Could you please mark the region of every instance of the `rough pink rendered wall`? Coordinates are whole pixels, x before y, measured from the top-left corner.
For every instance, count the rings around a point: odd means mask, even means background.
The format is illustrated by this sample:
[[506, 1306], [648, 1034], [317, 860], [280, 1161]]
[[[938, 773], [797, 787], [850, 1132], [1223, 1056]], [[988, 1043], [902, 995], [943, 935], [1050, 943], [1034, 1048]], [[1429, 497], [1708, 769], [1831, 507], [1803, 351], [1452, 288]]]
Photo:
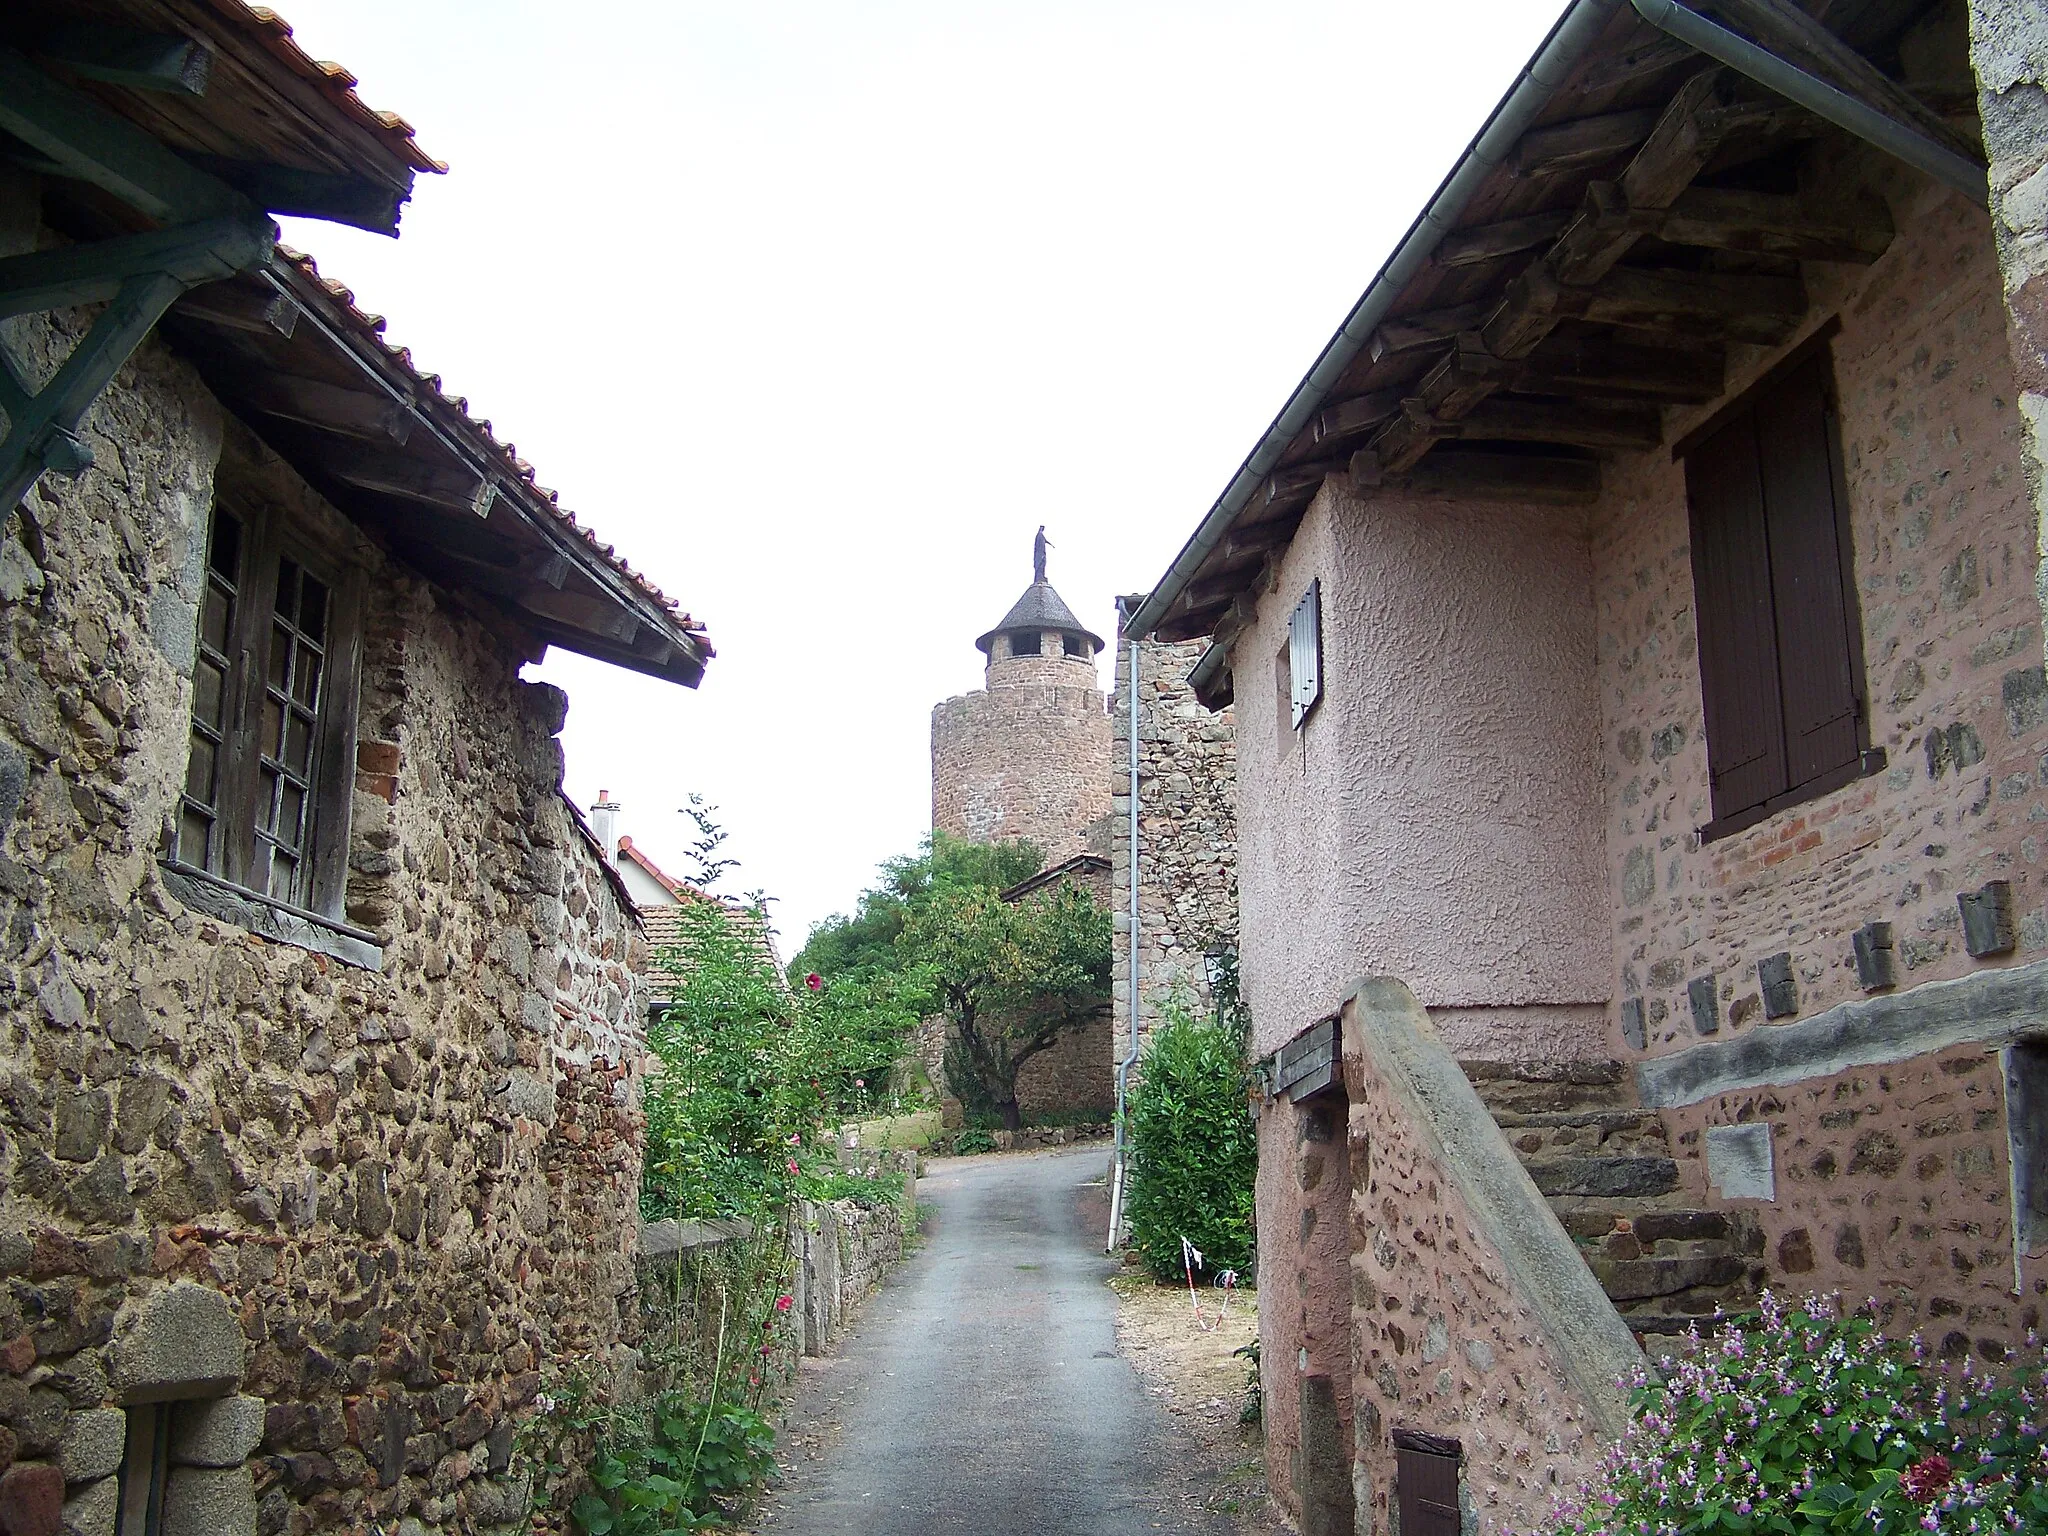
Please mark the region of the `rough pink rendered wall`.
[[[1460, 1055], [1592, 1055], [1611, 984], [1605, 933], [1598, 767], [1590, 558], [1579, 514], [1513, 504], [1425, 502], [1389, 495], [1364, 502], [1326, 482], [1234, 652], [1238, 741], [1243, 976], [1262, 1054], [1327, 1013], [1360, 974], [1399, 975], [1431, 1009], [1455, 1009], [1443, 1031]], [[1324, 699], [1299, 733], [1288, 727], [1279, 669], [1292, 608], [1313, 578], [1322, 579]]]

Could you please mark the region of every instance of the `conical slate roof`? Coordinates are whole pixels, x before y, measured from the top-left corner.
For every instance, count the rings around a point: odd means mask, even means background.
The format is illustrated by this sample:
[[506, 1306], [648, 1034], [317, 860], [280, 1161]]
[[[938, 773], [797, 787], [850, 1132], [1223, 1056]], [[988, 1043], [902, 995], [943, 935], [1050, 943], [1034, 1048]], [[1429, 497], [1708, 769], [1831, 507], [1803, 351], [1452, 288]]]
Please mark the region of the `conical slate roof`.
[[1050, 631], [1081, 636], [1090, 642], [1095, 651], [1103, 650], [1103, 640], [1084, 627], [1049, 583], [1038, 579], [1030, 585], [997, 626], [977, 639], [976, 644], [984, 653], [990, 653], [995, 636], [1016, 631]]

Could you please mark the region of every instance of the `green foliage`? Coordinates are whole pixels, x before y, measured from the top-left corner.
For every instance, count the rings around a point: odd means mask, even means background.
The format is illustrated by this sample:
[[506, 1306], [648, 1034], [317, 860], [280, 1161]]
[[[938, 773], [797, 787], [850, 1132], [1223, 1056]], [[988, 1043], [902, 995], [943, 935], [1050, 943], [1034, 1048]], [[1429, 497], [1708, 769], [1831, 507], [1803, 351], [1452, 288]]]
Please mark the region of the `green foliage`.
[[948, 1083], [970, 1114], [989, 1113], [1013, 1131], [1022, 1124], [1015, 1091], [1018, 1074], [1029, 1060], [1096, 1016], [1108, 1002], [1112, 924], [1088, 891], [1064, 884], [1008, 903], [989, 888], [942, 888], [911, 911], [898, 941], [898, 949], [913, 960], [950, 1026], [945, 1065]]
[[678, 913], [678, 943], [658, 950], [654, 960], [662, 991], [672, 1000], [649, 1030], [649, 1045], [661, 1064], [645, 1089], [648, 1144], [641, 1202], [647, 1218], [753, 1215], [783, 1207], [821, 1126], [839, 1117], [873, 1112], [928, 1000], [916, 976], [842, 980], [791, 989], [778, 975], [765, 942], [759, 909], [735, 909], [720, 901], [685, 903]]
[[1254, 1426], [1261, 1424], [1263, 1416], [1263, 1398], [1260, 1345], [1258, 1339], [1254, 1339], [1232, 1351], [1232, 1356], [1246, 1360], [1245, 1400], [1240, 1408], [1239, 1421], [1241, 1425]]
[[1929, 1366], [1918, 1341], [1888, 1341], [1867, 1315], [1842, 1316], [1832, 1304], [1814, 1298], [1789, 1311], [1767, 1293], [1755, 1327], [1730, 1327], [1674, 1364], [1666, 1377], [1637, 1384], [1633, 1424], [1596, 1477], [1553, 1512], [1544, 1529], [1573, 1536], [1738, 1536], [1765, 1532], [1793, 1536], [1903, 1536], [1909, 1532], [1980, 1533], [2048, 1530], [2048, 1447], [2043, 1444], [2043, 1366], [2037, 1350], [1995, 1378], [1964, 1363], [1958, 1376]]
[[1250, 1109], [1251, 1082], [1239, 1034], [1231, 1025], [1192, 1017], [1183, 998], [1169, 999], [1143, 1053], [1140, 1077], [1128, 1097], [1126, 1114], [1127, 1208], [1131, 1243], [1157, 1278], [1169, 1280], [1183, 1278], [1182, 1237], [1203, 1253], [1203, 1272], [1249, 1268], [1253, 1257], [1253, 1208], [1257, 1137]]
[[961, 1131], [952, 1139], [952, 1154], [964, 1156], [992, 1152], [998, 1149], [992, 1133], [988, 1129], [971, 1127]]
[[841, 1171], [827, 1173], [808, 1178], [804, 1182], [804, 1197], [818, 1204], [846, 1200], [867, 1209], [878, 1209], [905, 1204], [906, 1178], [901, 1174], [871, 1174]]
[[569, 1511], [586, 1536], [666, 1536], [672, 1532], [720, 1528], [772, 1469], [773, 1429], [757, 1411], [732, 1402], [699, 1403], [675, 1391], [657, 1396], [644, 1417], [644, 1433], [614, 1437], [601, 1447], [590, 1474], [597, 1490], [578, 1497]]
[[913, 961], [897, 947], [910, 913], [939, 891], [965, 889], [1004, 890], [1030, 877], [1043, 867], [1043, 854], [1029, 842], [976, 843], [935, 831], [928, 836], [918, 853], [889, 860], [881, 866], [879, 883], [862, 893], [852, 916], [836, 916], [817, 924], [787, 970], [793, 985], [812, 973], [828, 978], [898, 972]]

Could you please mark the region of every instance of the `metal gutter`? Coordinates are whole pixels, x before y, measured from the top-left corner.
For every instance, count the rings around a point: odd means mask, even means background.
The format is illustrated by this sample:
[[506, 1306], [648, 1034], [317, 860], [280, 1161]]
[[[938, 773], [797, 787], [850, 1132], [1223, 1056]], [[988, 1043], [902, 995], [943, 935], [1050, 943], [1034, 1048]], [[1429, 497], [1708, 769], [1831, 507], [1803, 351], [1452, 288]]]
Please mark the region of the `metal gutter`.
[[1632, 8], [1645, 22], [1826, 120], [1989, 207], [1987, 170], [1881, 111], [1802, 70], [1785, 59], [1672, 0], [1631, 0]]
[[1140, 1032], [1139, 983], [1141, 966], [1139, 952], [1139, 732], [1140, 714], [1139, 695], [1140, 639], [1134, 630], [1129, 640], [1128, 699], [1128, 840], [1127, 877], [1129, 888], [1128, 921], [1128, 1015], [1130, 1026], [1130, 1048], [1117, 1065], [1115, 1138], [1111, 1208], [1106, 1253], [1117, 1245], [1125, 1185], [1126, 1143], [1125, 1116], [1129, 1075], [1139, 1055]]
[[1623, 0], [1574, 0], [1394, 250], [1162, 579], [1126, 626], [1134, 639], [1153, 631], [1300, 431], [1308, 424], [1397, 298], [1456, 222], [1483, 180], [1504, 160], [1615, 13]]

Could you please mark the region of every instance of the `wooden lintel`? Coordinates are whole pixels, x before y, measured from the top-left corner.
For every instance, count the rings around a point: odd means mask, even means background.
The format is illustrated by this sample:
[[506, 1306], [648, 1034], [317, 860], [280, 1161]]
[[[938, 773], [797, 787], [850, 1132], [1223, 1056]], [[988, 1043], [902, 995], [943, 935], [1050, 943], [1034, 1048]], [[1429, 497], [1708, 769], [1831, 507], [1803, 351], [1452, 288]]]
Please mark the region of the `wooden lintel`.
[[374, 441], [402, 444], [408, 441], [414, 418], [404, 403], [384, 395], [339, 386], [326, 382], [268, 370], [254, 370], [237, 376], [224, 387], [234, 405], [245, 406], [263, 414], [299, 422], [321, 430]]
[[1509, 161], [1515, 173], [1523, 175], [1553, 175], [1610, 162], [1635, 149], [1655, 126], [1658, 114], [1651, 108], [1586, 117], [1531, 130], [1523, 135]]
[[1652, 232], [1665, 242], [1706, 248], [1761, 253], [1806, 260], [1870, 263], [1882, 255], [1894, 238], [1895, 228], [1887, 205], [1874, 195], [1832, 205], [1818, 204], [1810, 198], [1725, 189], [1691, 188], [1652, 220]]
[[1495, 306], [1490, 303], [1466, 303], [1435, 310], [1418, 312], [1383, 322], [1375, 332], [1368, 347], [1369, 356], [1376, 362], [1389, 355], [1442, 341], [1479, 326]]
[[1538, 457], [1448, 449], [1425, 458], [1398, 483], [1401, 488], [1417, 494], [1463, 499], [1511, 500], [1543, 504], [1583, 505], [1597, 500], [1600, 489], [1600, 468], [1597, 460]]
[[1677, 350], [1612, 341], [1578, 339], [1552, 339], [1519, 366], [1511, 387], [1527, 393], [1588, 396], [1623, 400], [1638, 399], [1663, 403], [1703, 403], [1718, 398], [1724, 391], [1725, 353], [1718, 347]]
[[1456, 231], [1444, 238], [1433, 256], [1438, 265], [1449, 267], [1474, 265], [1547, 244], [1562, 231], [1571, 218], [1568, 211], [1541, 213]]
[[1318, 446], [1371, 430], [1399, 411], [1400, 391], [1381, 390], [1347, 399], [1325, 408], [1312, 424], [1310, 440]]

